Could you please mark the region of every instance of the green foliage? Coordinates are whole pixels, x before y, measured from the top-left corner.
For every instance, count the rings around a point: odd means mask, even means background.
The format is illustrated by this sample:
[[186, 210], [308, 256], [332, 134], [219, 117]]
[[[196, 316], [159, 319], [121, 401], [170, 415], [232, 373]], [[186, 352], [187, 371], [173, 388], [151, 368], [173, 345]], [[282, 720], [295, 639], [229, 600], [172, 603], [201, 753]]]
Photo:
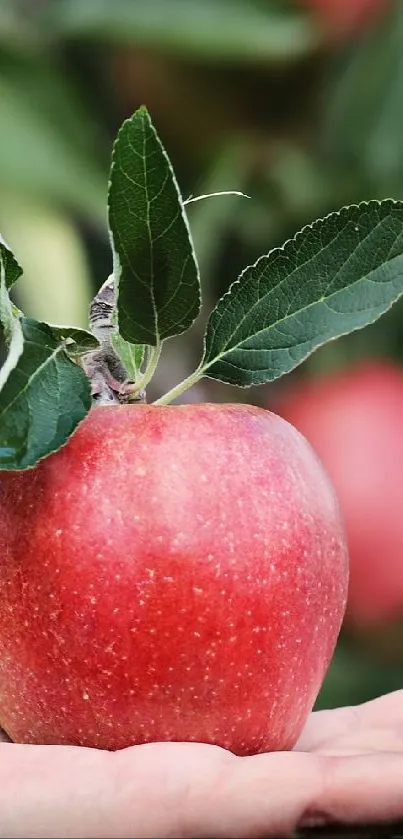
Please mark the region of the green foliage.
[[105, 39], [160, 48], [184, 55], [191, 55], [207, 59], [255, 61], [265, 59], [280, 60], [291, 55], [295, 58], [309, 52], [317, 43], [317, 35], [311, 21], [295, 8], [285, 7], [278, 3], [264, 4], [252, 3], [248, 0], [204, 0], [200, 2], [189, 2], [185, 0], [149, 0], [145, 3], [131, 0], [117, 0], [112, 4], [106, 0], [62, 0], [52, 9], [48, 19], [51, 30], [67, 36]]
[[0, 235], [0, 261], [2, 282], [6, 290], [9, 290], [22, 274], [22, 269], [18, 264], [13, 254]]
[[0, 239], [0, 323], [3, 328], [5, 342], [7, 350], [7, 357], [5, 362], [0, 369], [0, 392], [10, 373], [16, 366], [23, 350], [23, 338], [19, 315], [16, 311], [9, 297], [8, 290], [19, 277], [22, 271], [10, 250], [6, 246]]
[[106, 185], [101, 163], [93, 151], [97, 146], [97, 136], [90, 119], [67, 79], [44, 57], [15, 56], [0, 52], [0, 182], [4, 191], [16, 190], [29, 195], [63, 202], [79, 212], [104, 223], [105, 215]]
[[112, 345], [124, 365], [130, 379], [134, 381], [138, 380], [145, 353], [145, 349], [144, 345], [136, 345], [126, 341], [122, 337], [119, 332], [113, 333], [111, 339]]
[[57, 340], [48, 325], [30, 319], [22, 318], [21, 323], [24, 341], [22, 354], [0, 392], [0, 470], [21, 470], [35, 465], [39, 459], [58, 449], [65, 444], [79, 423], [87, 414], [91, 405], [90, 383], [83, 370], [70, 359], [65, 351], [64, 341]]
[[99, 343], [96, 337], [89, 331], [72, 327], [48, 324], [49, 327], [55, 340], [63, 343], [68, 354], [73, 356], [77, 355], [81, 355], [89, 351], [98, 347]]
[[292, 370], [320, 345], [371, 323], [387, 310], [403, 291], [403, 203], [387, 201], [370, 203], [346, 208], [305, 228], [284, 246], [259, 259], [256, 264], [246, 269], [213, 311], [207, 324], [206, 349], [201, 369], [209, 376], [236, 385], [263, 384]]
[[192, 324], [200, 310], [200, 290], [198, 269], [181, 195], [169, 160], [145, 108], [141, 108], [121, 127], [114, 146], [109, 191], [109, 220], [114, 251], [115, 276], [118, 280], [118, 315], [119, 331], [124, 339], [134, 344], [158, 345], [165, 339], [183, 332]]
[[[167, 403], [205, 375], [242, 387], [274, 380], [293, 369], [321, 344], [373, 322], [399, 298], [403, 291], [403, 203], [386, 200], [347, 207], [307, 226], [281, 249], [275, 249], [245, 270], [213, 310], [207, 325], [204, 357], [196, 372], [158, 401]], [[114, 283], [105, 286], [104, 297], [98, 304], [99, 316], [111, 335], [111, 345], [140, 392], [154, 375], [162, 340], [189, 329], [200, 309], [199, 276], [185, 210], [170, 162], [146, 111], [142, 106], [120, 129], [113, 151], [109, 193], [109, 217], [114, 260]], [[24, 318], [10, 303], [7, 292], [21, 270], [6, 245], [1, 245], [1, 282], [0, 313], [9, 354], [2, 369], [1, 414], [1, 468], [19, 469], [34, 465], [37, 460], [63, 445], [90, 408], [90, 385], [82, 368], [72, 360], [98, 346], [97, 340], [87, 331], [48, 325]], [[145, 372], [140, 371], [144, 357], [144, 344], [156, 350], [147, 352]]]
[[395, 195], [403, 193], [403, 159], [401, 138], [403, 129], [403, 4], [398, 0], [391, 3], [389, 14], [382, 17], [378, 24], [366, 32], [359, 45], [355, 44], [339, 58], [325, 104], [322, 142], [329, 157], [349, 173], [354, 166], [356, 178], [358, 173], [371, 184], [372, 194], [389, 190]]

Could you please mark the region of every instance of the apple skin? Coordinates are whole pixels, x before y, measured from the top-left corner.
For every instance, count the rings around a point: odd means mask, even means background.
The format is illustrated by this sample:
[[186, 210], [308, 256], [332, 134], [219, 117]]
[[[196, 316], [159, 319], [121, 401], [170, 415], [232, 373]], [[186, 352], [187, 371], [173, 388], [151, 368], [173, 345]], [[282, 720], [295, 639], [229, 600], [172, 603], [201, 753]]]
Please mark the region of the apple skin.
[[40, 462], [32, 471], [0, 474], [0, 724], [14, 741], [22, 743], [73, 744], [113, 750], [150, 741], [200, 741], [222, 746], [242, 755], [293, 747], [317, 695], [334, 649], [345, 609], [348, 569], [345, 536], [334, 491], [318, 459], [302, 436], [284, 420], [262, 409], [243, 405], [194, 404], [174, 406], [115, 406], [94, 408], [64, 448]]
[[337, 373], [302, 384], [289, 390], [276, 405], [276, 409], [306, 436], [317, 452], [330, 476], [340, 502], [347, 533], [350, 559], [350, 581], [345, 624], [353, 629], [362, 631], [403, 617], [403, 518], [402, 509], [403, 467], [403, 373], [392, 362], [369, 360]]

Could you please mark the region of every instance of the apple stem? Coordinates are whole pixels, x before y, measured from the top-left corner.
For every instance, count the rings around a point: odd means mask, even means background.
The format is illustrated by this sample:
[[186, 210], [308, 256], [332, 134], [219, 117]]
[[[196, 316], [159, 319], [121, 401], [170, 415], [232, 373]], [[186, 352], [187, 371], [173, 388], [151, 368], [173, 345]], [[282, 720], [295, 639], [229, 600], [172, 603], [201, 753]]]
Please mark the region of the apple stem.
[[80, 362], [91, 382], [91, 391], [94, 404], [103, 405], [112, 403], [145, 402], [145, 396], [143, 381], [148, 382], [154, 371], [158, 358], [154, 358], [155, 353], [151, 355], [150, 362], [140, 382], [133, 382], [128, 376], [127, 370], [112, 344], [111, 337], [115, 328], [113, 319], [116, 303], [116, 287], [114, 277], [112, 274], [104, 283], [91, 303], [90, 312], [90, 327], [92, 332], [98, 340], [100, 345], [97, 349], [87, 353], [81, 358]]
[[159, 361], [162, 349], [162, 342], [158, 340], [155, 347], [150, 347], [150, 352], [146, 368], [143, 374], [136, 383], [136, 390], [140, 391], [144, 391], [146, 387], [152, 379]]
[[196, 384], [203, 377], [205, 368], [200, 363], [196, 370], [190, 375], [160, 398], [154, 401], [154, 405], [160, 406], [169, 404], [187, 390]]

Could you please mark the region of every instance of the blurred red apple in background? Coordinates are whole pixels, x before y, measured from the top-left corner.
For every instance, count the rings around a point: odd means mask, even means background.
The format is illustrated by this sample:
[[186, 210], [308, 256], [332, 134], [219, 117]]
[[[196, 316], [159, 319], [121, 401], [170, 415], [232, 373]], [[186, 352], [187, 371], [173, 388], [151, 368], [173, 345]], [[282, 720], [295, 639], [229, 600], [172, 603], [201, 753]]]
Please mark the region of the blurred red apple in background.
[[167, 406], [119, 406], [94, 408], [65, 447], [26, 472], [0, 473], [0, 659], [1, 681], [0, 725], [18, 742], [77, 744], [112, 749], [155, 740], [195, 740], [222, 745], [241, 755], [293, 746], [319, 691], [336, 643], [345, 607], [348, 571], [345, 536], [334, 491], [315, 453], [297, 431], [274, 414], [246, 405], [201, 405]]
[[306, 436], [318, 453], [334, 484], [346, 525], [350, 558], [350, 580], [346, 622], [362, 628], [403, 617], [403, 373], [389, 361], [367, 361], [352, 368], [327, 377], [304, 382], [289, 390], [275, 407], [279, 413], [293, 424]]
[[363, 28], [371, 23], [377, 13], [386, 8], [389, 4], [389, 0], [298, 0], [301, 4], [317, 13], [318, 18], [332, 34], [342, 34], [346, 35], [355, 30]]

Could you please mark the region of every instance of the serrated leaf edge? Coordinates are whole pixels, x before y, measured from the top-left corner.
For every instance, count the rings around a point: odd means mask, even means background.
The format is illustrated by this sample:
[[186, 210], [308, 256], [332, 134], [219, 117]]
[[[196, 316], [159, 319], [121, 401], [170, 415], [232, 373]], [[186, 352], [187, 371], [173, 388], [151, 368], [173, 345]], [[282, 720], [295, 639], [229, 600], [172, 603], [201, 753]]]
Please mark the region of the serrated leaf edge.
[[[329, 218], [341, 216], [351, 210], [374, 206], [382, 207], [389, 204], [391, 208], [400, 206], [403, 210], [403, 201], [396, 199], [372, 199], [370, 200], [344, 206], [336, 211], [331, 211], [324, 216], [303, 226], [296, 234], [285, 241], [282, 246], [277, 246], [261, 256], [254, 262], [244, 268], [239, 276], [230, 286], [213, 308], [208, 319], [208, 323], [215, 312], [224, 299], [231, 295], [235, 287], [241, 284], [245, 274], [258, 266], [261, 261], [269, 258], [272, 254], [284, 252], [308, 230], [312, 230], [321, 225]], [[223, 351], [208, 362], [204, 362], [206, 349], [207, 328], [203, 340], [203, 354], [200, 366], [200, 377], [209, 378], [208, 370], [228, 353], [233, 352], [236, 347]], [[253, 386], [263, 384], [281, 377], [285, 373], [270, 379], [265, 375], [262, 379], [258, 379], [251, 384], [247, 383], [236, 384], [231, 380], [218, 376], [210, 377], [225, 384], [230, 384], [243, 389]], [[358, 326], [338, 334], [337, 338], [327, 339], [315, 345], [315, 351], [332, 340], [338, 340], [338, 338], [359, 330], [363, 327]], [[310, 349], [298, 362], [298, 367], [313, 353]], [[389, 310], [399, 298], [395, 298], [386, 308], [385, 312]], [[317, 304], [319, 300], [304, 307], [304, 311]], [[367, 326], [374, 322], [377, 318], [368, 321]]]
[[[200, 282], [200, 271], [188, 217], [186, 212], [185, 205], [171, 161], [152, 121], [147, 107], [143, 105], [137, 109], [133, 115], [125, 120], [120, 127], [112, 149], [112, 159], [108, 184], [108, 214], [110, 207], [110, 201], [109, 197], [113, 171], [115, 164], [116, 147], [120, 136], [126, 126], [137, 116], [144, 120], [153, 133], [168, 166], [177, 195], [180, 209], [185, 225], [188, 236], [191, 256], [195, 265], [198, 284], [198, 295], [188, 312], [197, 307], [197, 312], [189, 325], [169, 337], [175, 337], [182, 334], [192, 327], [200, 314], [202, 300]], [[113, 255], [113, 270], [117, 291], [117, 308], [119, 313], [119, 284], [121, 269], [119, 254], [116, 249], [112, 230], [109, 226], [109, 234]], [[154, 303], [154, 296], [153, 289], [151, 289], [155, 322], [155, 333], [158, 343], [150, 342], [149, 346], [155, 346], [169, 338], [161, 339], [158, 327], [158, 311]], [[172, 300], [174, 296], [164, 304], [164, 309]], [[145, 138], [144, 121], [143, 123], [143, 133]]]

